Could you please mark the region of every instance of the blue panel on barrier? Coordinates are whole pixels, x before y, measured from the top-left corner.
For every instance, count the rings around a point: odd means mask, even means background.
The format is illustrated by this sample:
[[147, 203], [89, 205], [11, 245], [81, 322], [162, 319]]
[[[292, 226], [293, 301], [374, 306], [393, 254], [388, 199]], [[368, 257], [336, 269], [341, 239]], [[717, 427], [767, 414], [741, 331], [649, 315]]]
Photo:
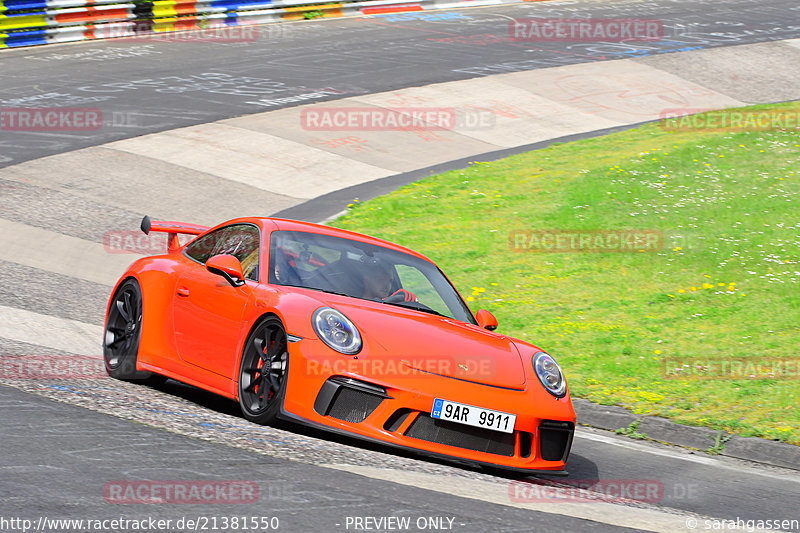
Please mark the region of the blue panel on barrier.
[[39, 9], [43, 9], [47, 7], [47, 0], [6, 0], [0, 3], [0, 5], [4, 6], [7, 10], [16, 10]]
[[222, 7], [226, 8], [235, 9], [239, 2], [238, 0], [212, 0], [211, 7]]
[[32, 45], [47, 44], [48, 43], [47, 39], [43, 36], [24, 36], [19, 38], [15, 35], [5, 38], [5, 45], [10, 48], [13, 47], [29, 46]]
[[47, 14], [45, 10], [29, 10], [27, 9], [25, 10], [18, 9], [14, 11], [7, 11], [3, 13], [4, 16], [9, 18], [13, 17], [22, 16], [43, 15]]
[[39, 28], [34, 30], [21, 30], [23, 31], [16, 30], [10, 33], [6, 33], [6, 40], [13, 39], [30, 39], [34, 37], [44, 37], [47, 33], [47, 28]]
[[31, 38], [34, 37], [45, 36], [48, 30], [46, 29], [32, 29], [28, 30], [14, 31], [7, 34], [7, 39]]
[[255, 9], [261, 7], [267, 7], [271, 6], [272, 2], [268, 0], [261, 0], [211, 0], [211, 7], [222, 7], [230, 10], [234, 10], [242, 8], [245, 9]]

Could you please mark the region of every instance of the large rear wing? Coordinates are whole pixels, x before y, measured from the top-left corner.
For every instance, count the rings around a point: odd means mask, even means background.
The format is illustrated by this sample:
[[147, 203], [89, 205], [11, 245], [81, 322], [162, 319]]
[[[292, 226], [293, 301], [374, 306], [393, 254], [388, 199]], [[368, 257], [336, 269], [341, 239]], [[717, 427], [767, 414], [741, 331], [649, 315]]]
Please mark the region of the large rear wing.
[[168, 240], [167, 244], [168, 252], [177, 249], [181, 247], [178, 237], [179, 234], [199, 235], [210, 229], [209, 227], [193, 224], [170, 221], [151, 221], [150, 216], [144, 216], [140, 227], [143, 232], [148, 235], [152, 231], [168, 233]]

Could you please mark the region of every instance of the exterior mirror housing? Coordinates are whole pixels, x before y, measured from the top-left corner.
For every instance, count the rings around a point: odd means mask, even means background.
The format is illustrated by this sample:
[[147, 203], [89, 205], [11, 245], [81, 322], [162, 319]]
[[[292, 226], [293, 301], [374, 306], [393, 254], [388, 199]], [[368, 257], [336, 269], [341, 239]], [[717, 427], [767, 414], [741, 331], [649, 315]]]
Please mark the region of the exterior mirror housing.
[[213, 274], [219, 275], [226, 279], [231, 286], [238, 287], [245, 284], [242, 266], [238, 259], [235, 256], [227, 254], [220, 254], [209, 258], [206, 263], [206, 269]]
[[498, 322], [495, 316], [490, 312], [484, 309], [479, 309], [476, 314], [475, 317], [479, 326], [490, 331], [494, 331], [498, 326]]

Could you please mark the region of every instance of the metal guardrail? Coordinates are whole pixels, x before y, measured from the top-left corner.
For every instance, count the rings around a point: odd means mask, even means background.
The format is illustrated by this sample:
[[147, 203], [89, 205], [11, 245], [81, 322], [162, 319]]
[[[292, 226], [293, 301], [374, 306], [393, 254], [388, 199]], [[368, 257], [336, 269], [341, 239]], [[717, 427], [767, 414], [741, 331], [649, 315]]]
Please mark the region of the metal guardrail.
[[[408, 12], [447, 8], [484, 6], [538, 0], [415, 0], [404, 2], [396, 0], [372, 0], [333, 2], [327, 0], [155, 0], [124, 2], [117, 0], [0, 0], [0, 49], [106, 38], [138, 37], [171, 39], [224, 40], [255, 40], [258, 31], [252, 31], [255, 25], [307, 18], [322, 18]], [[174, 32], [189, 32], [184, 38]]]

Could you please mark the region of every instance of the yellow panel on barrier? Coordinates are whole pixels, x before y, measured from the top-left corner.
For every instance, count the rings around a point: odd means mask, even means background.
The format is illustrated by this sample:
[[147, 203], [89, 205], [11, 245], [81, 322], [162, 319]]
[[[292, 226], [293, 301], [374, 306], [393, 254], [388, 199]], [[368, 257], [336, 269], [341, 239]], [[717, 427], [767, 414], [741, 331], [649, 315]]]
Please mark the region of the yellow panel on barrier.
[[43, 27], [47, 26], [46, 15], [20, 16], [8, 17], [4, 15], [0, 15], [0, 30], [6, 30], [39, 27]]
[[284, 7], [283, 9], [287, 12], [301, 12], [323, 10], [334, 9], [343, 7], [341, 3], [331, 3], [325, 4], [294, 7]]
[[[298, 20], [306, 18], [319, 18], [339, 17], [343, 16], [341, 11], [342, 3], [332, 3], [330, 4], [323, 4], [310, 6], [292, 7], [287, 7], [283, 8], [286, 13], [280, 15], [283, 20]], [[314, 13], [314, 16], [307, 17], [305, 13]]]
[[168, 17], [174, 17], [177, 13], [175, 8], [176, 2], [168, 2], [168, 5], [158, 5], [157, 6], [155, 2], [152, 9], [153, 16], [157, 18]]

